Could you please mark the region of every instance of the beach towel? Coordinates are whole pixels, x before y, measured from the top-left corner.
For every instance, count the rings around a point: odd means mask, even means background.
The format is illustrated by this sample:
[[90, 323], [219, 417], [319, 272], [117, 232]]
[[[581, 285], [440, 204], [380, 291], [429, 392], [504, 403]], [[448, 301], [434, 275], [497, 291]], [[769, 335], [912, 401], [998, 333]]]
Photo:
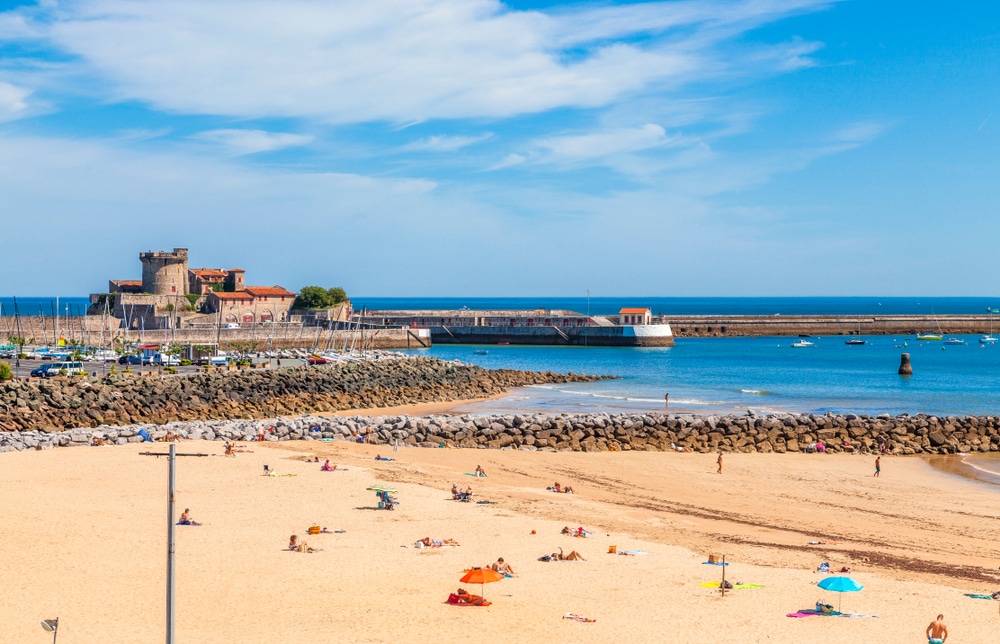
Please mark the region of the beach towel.
[[636, 550], [633, 549], [629, 550], [625, 550], [618, 553], [619, 555], [634, 556], [647, 556], [651, 554], [647, 552], [642, 550]]
[[[730, 587], [733, 589], [741, 589], [764, 588], [765, 586], [758, 584], [748, 584], [738, 583]], [[704, 587], [717, 588], [720, 586], [720, 582], [708, 582], [699, 584], [699, 586]], [[730, 589], [728, 586], [727, 589]]]
[[596, 622], [596, 619], [588, 618], [582, 615], [567, 612], [563, 615], [563, 619], [568, 619], [576, 621], [589, 623]]
[[476, 502], [476, 504], [481, 505], [494, 504], [496, 503], [491, 501], [485, 500], [481, 500]]
[[477, 473], [464, 472], [463, 475], [479, 478], [486, 478], [486, 476], [485, 475], [481, 476], [476, 474]]
[[703, 565], [727, 566], [730, 564], [728, 562], [724, 563], [720, 562], [711, 562], [705, 561], [707, 562], [703, 562]]
[[994, 598], [990, 595], [985, 594], [981, 594], [965, 593], [964, 595], [971, 598], [976, 599], [993, 600]]

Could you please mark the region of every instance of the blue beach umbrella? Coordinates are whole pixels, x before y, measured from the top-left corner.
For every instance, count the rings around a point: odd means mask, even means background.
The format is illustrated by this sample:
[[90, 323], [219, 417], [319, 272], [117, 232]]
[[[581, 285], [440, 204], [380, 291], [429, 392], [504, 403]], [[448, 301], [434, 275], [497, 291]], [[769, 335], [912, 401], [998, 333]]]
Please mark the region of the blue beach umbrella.
[[840, 601], [843, 593], [852, 592], [858, 592], [864, 587], [849, 577], [835, 576], [823, 579], [817, 585], [822, 589], [834, 592], [841, 593], [841, 597], [838, 601], [838, 612], [840, 612]]

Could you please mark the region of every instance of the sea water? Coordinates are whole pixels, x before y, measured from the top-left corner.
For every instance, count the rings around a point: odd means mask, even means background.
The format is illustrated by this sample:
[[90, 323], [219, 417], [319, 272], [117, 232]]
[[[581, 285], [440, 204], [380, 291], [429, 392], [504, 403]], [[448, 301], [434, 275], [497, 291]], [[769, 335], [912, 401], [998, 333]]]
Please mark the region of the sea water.
[[[523, 388], [512, 396], [460, 408], [475, 413], [542, 411], [590, 412], [659, 411], [665, 408], [664, 395], [669, 393], [669, 410], [705, 413], [788, 411], [815, 413], [978, 415], [1000, 413], [1000, 345], [979, 345], [977, 336], [961, 336], [968, 344], [944, 346], [941, 342], [917, 342], [913, 336], [870, 336], [864, 346], [846, 346], [844, 336], [812, 337], [813, 348], [793, 348], [794, 337], [725, 338], [679, 338], [672, 348], [487, 346], [439, 345], [412, 353], [477, 364], [484, 367], [610, 375], [618, 379]], [[910, 352], [914, 375], [902, 377], [897, 372], [902, 352]]]

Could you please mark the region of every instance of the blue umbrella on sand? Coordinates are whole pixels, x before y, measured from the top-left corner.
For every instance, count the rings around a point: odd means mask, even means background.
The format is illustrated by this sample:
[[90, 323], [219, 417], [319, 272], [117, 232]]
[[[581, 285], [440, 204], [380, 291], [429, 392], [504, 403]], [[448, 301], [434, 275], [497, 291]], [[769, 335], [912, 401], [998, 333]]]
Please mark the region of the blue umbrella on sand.
[[835, 576], [823, 579], [817, 585], [822, 589], [834, 592], [840, 593], [841, 595], [838, 601], [838, 612], [840, 612], [840, 602], [843, 593], [852, 592], [858, 592], [864, 587], [849, 577]]

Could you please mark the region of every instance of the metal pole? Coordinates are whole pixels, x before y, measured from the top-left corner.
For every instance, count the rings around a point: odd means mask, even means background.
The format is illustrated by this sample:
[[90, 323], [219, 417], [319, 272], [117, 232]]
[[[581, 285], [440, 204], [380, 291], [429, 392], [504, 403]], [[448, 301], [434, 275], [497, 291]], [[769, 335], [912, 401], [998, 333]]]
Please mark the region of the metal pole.
[[724, 597], [726, 589], [726, 584], [725, 577], [726, 567], [725, 554], [722, 557], [722, 581], [720, 587], [722, 596]]
[[167, 521], [168, 527], [167, 573], [166, 594], [166, 644], [174, 644], [174, 587], [173, 583], [174, 573], [175, 540], [174, 533], [174, 507], [175, 485], [175, 466], [176, 462], [175, 445], [170, 443], [169, 450], [169, 485]]

